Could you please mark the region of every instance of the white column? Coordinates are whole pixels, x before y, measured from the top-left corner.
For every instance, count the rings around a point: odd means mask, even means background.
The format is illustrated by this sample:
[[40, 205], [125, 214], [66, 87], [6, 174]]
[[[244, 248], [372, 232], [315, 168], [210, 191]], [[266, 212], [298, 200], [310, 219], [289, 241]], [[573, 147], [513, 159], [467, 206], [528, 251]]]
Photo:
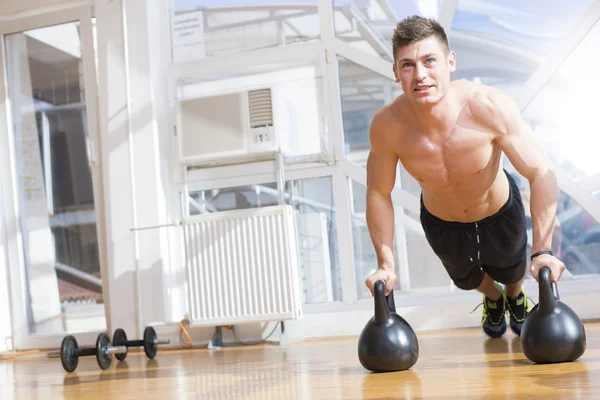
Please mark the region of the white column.
[[[129, 68], [130, 120], [136, 226], [151, 226], [169, 223], [167, 210], [168, 196], [171, 188], [169, 169], [169, 136], [167, 106], [167, 80], [166, 73], [170, 60], [168, 45], [169, 11], [168, 2], [153, 0], [125, 0], [126, 32], [126, 51]], [[169, 284], [168, 277], [174, 273], [169, 269], [169, 235], [171, 231], [176, 234], [178, 228], [165, 228], [135, 232], [139, 251], [138, 258], [142, 328], [149, 323], [165, 321], [168, 303], [171, 297], [168, 292]]]
[[105, 237], [107, 254], [107, 273], [103, 278], [103, 291], [105, 299], [108, 303], [107, 324], [109, 331], [123, 327], [130, 337], [137, 337], [135, 281], [135, 268], [134, 237], [130, 229], [133, 225], [133, 207], [132, 200], [134, 187], [132, 187], [128, 133], [128, 120], [123, 31], [122, 26], [122, 1], [97, 0], [96, 7], [98, 50], [99, 101], [101, 160], [104, 196]]

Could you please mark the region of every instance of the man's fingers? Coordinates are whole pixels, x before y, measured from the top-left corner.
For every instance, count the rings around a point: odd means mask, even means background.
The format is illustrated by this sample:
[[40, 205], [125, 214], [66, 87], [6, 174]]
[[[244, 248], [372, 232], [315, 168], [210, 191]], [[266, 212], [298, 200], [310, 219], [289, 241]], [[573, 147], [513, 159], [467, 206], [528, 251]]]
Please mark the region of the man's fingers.
[[535, 280], [538, 281], [538, 272], [534, 265], [532, 264], [530, 267], [530, 271]]
[[530, 270], [533, 277], [539, 282], [539, 273], [540, 269], [544, 267], [548, 267], [550, 271], [550, 281], [554, 283], [558, 281], [561, 277], [566, 267], [563, 262], [557, 263], [549, 263], [549, 265], [543, 264], [545, 265], [537, 266], [534, 264], [531, 265]]
[[394, 280], [393, 280], [391, 276], [388, 276], [387, 280], [386, 281], [386, 289], [385, 294], [388, 295], [393, 289]]
[[566, 266], [565, 264], [561, 262], [559, 267], [558, 271], [557, 282], [561, 277], [566, 268]]
[[372, 282], [371, 277], [370, 277], [366, 279], [365, 283], [368, 288], [370, 291], [372, 296], [374, 296], [373, 286]]
[[551, 270], [551, 281], [554, 282], [558, 282], [565, 268], [564, 264], [561, 263]]
[[374, 286], [377, 281], [382, 280], [385, 282], [385, 286], [384, 293], [387, 297], [393, 290], [393, 286], [397, 277], [392, 272], [388, 271], [379, 270], [367, 278], [365, 282], [366, 286], [368, 287], [370, 291], [372, 296], [374, 296]]

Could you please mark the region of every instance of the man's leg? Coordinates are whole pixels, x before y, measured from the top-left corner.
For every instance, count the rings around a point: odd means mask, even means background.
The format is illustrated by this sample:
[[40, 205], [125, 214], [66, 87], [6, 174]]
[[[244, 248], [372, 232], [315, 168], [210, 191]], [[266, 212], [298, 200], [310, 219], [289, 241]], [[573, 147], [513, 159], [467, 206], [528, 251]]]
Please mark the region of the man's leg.
[[505, 285], [505, 292], [508, 298], [513, 298], [513, 299], [518, 297], [521, 292], [523, 282], [525, 278], [524, 276], [523, 278], [517, 282], [509, 285]]
[[491, 281], [493, 279], [499, 282], [511, 282], [518, 278], [519, 280], [510, 284], [505, 284], [505, 291], [506, 308], [509, 314], [510, 320], [510, 326], [512, 330], [516, 335], [520, 335], [522, 325], [530, 310], [523, 283], [525, 276], [525, 266], [528, 264], [524, 261], [520, 265], [512, 268], [498, 268], [488, 267], [487, 269], [493, 278], [489, 278]]
[[483, 280], [477, 290], [485, 295], [489, 299], [493, 301], [497, 301], [501, 299], [502, 295], [501, 291], [491, 277], [485, 272]]
[[484, 307], [482, 319], [482, 326], [485, 333], [492, 338], [503, 337], [507, 329], [506, 318], [505, 320], [506, 304], [506, 300], [505, 296], [502, 292], [502, 288], [486, 273], [484, 273], [484, 277], [481, 283], [476, 289], [483, 294], [483, 305]]
[[506, 286], [507, 304], [507, 308], [510, 318], [510, 327], [515, 334], [520, 336], [522, 326], [525, 319], [530, 312], [530, 308], [526, 294], [523, 285], [524, 277], [517, 282]]

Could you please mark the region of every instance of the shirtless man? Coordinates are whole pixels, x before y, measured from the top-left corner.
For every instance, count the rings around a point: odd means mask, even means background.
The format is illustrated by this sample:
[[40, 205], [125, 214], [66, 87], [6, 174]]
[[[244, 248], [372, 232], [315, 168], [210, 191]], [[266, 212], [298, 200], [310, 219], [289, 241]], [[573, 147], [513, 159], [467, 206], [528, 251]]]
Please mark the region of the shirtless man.
[[465, 81], [450, 81], [450, 73], [456, 69], [456, 54], [449, 50], [446, 34], [437, 21], [411, 16], [398, 24], [393, 35], [394, 73], [403, 90], [403, 94], [379, 110], [373, 120], [369, 132], [371, 148], [367, 163], [367, 223], [378, 261], [378, 269], [365, 281], [372, 293], [376, 280], [386, 280], [386, 295], [390, 293], [396, 280], [392, 250], [394, 221], [391, 197], [398, 160], [421, 185], [421, 222], [428, 242], [441, 261], [456, 286], [464, 290], [477, 290], [483, 294], [482, 328], [489, 337], [502, 337], [507, 329], [505, 313], [509, 314], [511, 329], [518, 335], [530, 308], [522, 285], [527, 267], [525, 214], [519, 190], [510, 174], [501, 167], [502, 153], [506, 155], [517, 171], [529, 181], [531, 196], [530, 204], [533, 238], [530, 272], [537, 281], [540, 267], [547, 266], [551, 269], [551, 281], [556, 282], [562, 275], [566, 265], [551, 254], [551, 241], [556, 214], [557, 182], [547, 157], [531, 130], [521, 118], [519, 109], [511, 98], [498, 89]]

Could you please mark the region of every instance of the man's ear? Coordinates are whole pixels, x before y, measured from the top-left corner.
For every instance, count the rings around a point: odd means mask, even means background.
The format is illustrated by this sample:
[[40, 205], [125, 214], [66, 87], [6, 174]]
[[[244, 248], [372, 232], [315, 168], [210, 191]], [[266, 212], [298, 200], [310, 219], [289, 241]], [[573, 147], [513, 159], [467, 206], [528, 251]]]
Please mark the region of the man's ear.
[[399, 79], [397, 67], [395, 63], [393, 65], [393, 72], [395, 77], [395, 81], [398, 83], [400, 83], [400, 79]]
[[448, 55], [448, 62], [449, 70], [450, 72], [454, 72], [456, 69], [456, 55], [454, 51], [450, 51], [450, 52]]

